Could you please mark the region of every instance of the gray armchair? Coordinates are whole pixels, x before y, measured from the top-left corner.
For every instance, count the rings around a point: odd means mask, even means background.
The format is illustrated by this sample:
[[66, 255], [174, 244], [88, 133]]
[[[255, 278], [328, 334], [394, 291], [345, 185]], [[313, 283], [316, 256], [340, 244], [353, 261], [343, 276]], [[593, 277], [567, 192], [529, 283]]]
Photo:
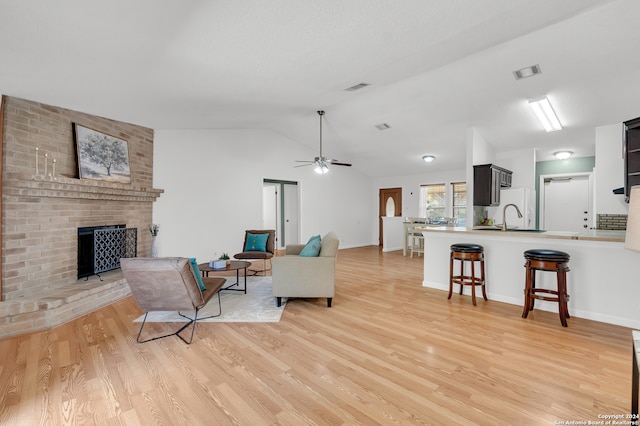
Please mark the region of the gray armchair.
[[303, 257], [298, 255], [304, 247], [304, 244], [287, 245], [285, 256], [277, 256], [272, 259], [272, 281], [273, 295], [276, 299], [276, 304], [280, 307], [282, 297], [291, 298], [327, 298], [327, 306], [331, 307], [335, 291], [335, 271], [339, 242], [338, 238], [334, 233], [329, 233], [321, 238], [321, 246], [319, 256], [315, 257]]
[[[201, 290], [194, 274], [201, 274], [197, 269], [193, 270], [190, 260], [186, 258], [166, 258], [124, 258], [120, 260], [123, 273], [139, 306], [145, 313], [136, 341], [140, 343], [175, 335], [189, 345], [192, 341], [198, 320], [219, 316], [221, 312], [220, 298], [219, 291], [227, 280], [219, 277], [201, 278], [207, 290]], [[139, 340], [148, 315], [152, 311], [178, 311], [178, 315], [190, 320], [174, 333], [151, 338], [144, 340]], [[199, 310], [205, 306], [217, 293], [218, 297], [219, 313], [203, 318], [198, 318]], [[185, 340], [179, 333], [193, 323], [190, 340]], [[194, 318], [184, 315], [179, 311], [194, 311]]]

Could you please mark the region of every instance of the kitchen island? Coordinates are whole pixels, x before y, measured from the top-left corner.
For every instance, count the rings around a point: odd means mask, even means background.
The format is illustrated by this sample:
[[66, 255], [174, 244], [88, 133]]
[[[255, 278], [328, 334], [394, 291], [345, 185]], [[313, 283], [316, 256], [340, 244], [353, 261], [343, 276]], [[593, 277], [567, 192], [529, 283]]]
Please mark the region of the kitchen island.
[[[423, 286], [449, 291], [449, 263], [450, 245], [456, 243], [470, 243], [483, 245], [485, 254], [486, 289], [490, 304], [492, 300], [523, 306], [524, 297], [525, 272], [523, 252], [529, 249], [549, 249], [567, 252], [571, 257], [569, 264], [570, 270], [567, 275], [569, 302], [569, 311], [572, 316], [640, 329], [640, 276], [638, 272], [640, 263], [640, 253], [624, 249], [624, 231], [611, 231], [589, 230], [582, 232], [563, 232], [507, 231], [480, 229], [470, 229], [459, 227], [432, 226], [418, 229], [425, 237]], [[536, 286], [540, 288], [556, 289], [556, 277], [554, 273], [538, 271]], [[557, 303], [538, 300], [534, 308], [558, 313]], [[443, 292], [443, 303], [447, 302], [447, 294]], [[465, 294], [470, 294], [470, 288], [466, 287]], [[454, 287], [454, 297], [459, 287]]]

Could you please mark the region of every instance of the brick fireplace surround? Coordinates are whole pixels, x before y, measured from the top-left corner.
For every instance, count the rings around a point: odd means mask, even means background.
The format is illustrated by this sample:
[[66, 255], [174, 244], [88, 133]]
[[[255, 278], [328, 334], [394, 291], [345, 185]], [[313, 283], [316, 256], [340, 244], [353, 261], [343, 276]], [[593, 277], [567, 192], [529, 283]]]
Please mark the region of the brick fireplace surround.
[[[0, 309], [0, 338], [46, 329], [71, 320], [129, 295], [130, 290], [119, 269], [102, 274], [103, 282], [96, 276], [77, 280], [77, 228], [117, 224], [138, 228], [138, 256], [150, 254], [151, 238], [148, 228], [152, 221], [152, 205], [163, 191], [153, 188], [153, 130], [142, 127], [17, 98], [3, 96], [0, 123], [2, 139], [2, 277]], [[124, 184], [77, 178], [77, 161], [72, 129], [72, 122], [128, 141], [131, 184]], [[52, 159], [56, 159], [55, 176], [44, 176], [44, 153], [49, 157], [48, 172], [52, 173]], [[39, 157], [39, 173], [36, 175], [36, 146]]]

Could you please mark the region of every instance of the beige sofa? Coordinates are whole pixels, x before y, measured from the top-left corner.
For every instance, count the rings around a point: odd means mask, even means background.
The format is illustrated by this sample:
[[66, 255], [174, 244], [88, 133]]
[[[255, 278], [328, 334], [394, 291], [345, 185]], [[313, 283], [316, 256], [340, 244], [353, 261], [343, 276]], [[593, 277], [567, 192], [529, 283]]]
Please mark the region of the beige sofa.
[[303, 257], [299, 255], [305, 244], [287, 245], [285, 256], [277, 256], [272, 259], [272, 279], [273, 295], [276, 299], [276, 304], [280, 307], [282, 298], [327, 298], [327, 306], [331, 307], [335, 291], [335, 271], [339, 242], [338, 237], [333, 233], [329, 233], [321, 238], [321, 246], [319, 256], [315, 257]]

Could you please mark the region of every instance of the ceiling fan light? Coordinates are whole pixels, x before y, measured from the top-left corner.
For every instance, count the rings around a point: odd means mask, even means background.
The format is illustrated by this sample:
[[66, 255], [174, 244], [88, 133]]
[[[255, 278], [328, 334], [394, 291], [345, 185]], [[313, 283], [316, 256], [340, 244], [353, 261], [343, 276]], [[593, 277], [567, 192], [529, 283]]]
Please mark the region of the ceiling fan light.
[[329, 170], [328, 166], [325, 164], [318, 164], [314, 170], [316, 173], [320, 174], [324, 174], [328, 172]]
[[338, 166], [344, 166], [351, 167], [351, 164], [342, 162], [323, 156], [322, 143], [322, 127], [323, 117], [325, 113], [323, 110], [316, 111], [318, 112], [320, 124], [319, 129], [319, 140], [320, 144], [319, 155], [312, 160], [314, 161], [308, 161], [298, 160], [295, 162], [306, 163], [306, 164], [295, 166], [293, 167], [310, 166], [315, 166], [314, 171], [319, 174], [325, 174], [329, 172], [329, 168], [328, 165], [330, 164]]
[[435, 161], [436, 157], [432, 155], [426, 155], [422, 157], [423, 161], [427, 163], [431, 163]]
[[557, 159], [562, 160], [563, 160], [567, 159], [571, 157], [573, 153], [572, 151], [557, 151], [559, 152], [555, 152], [554, 155]]

